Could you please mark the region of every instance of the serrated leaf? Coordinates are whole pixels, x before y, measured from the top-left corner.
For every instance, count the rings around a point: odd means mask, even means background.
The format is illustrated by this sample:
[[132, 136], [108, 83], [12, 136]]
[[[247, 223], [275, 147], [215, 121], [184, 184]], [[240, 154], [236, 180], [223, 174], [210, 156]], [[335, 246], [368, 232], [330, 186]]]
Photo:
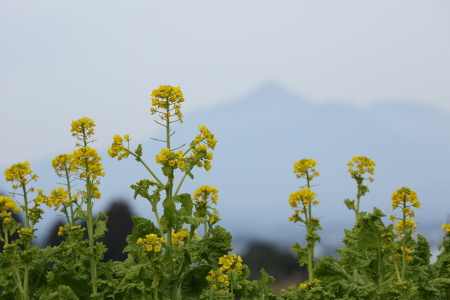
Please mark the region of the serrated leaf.
[[139, 157], [135, 159], [138, 161], [139, 161], [141, 156], [142, 156], [142, 144], [139, 144], [134, 152], [135, 152], [135, 154]]
[[208, 282], [205, 277], [208, 275], [209, 271], [213, 269], [213, 265], [198, 265], [188, 270], [183, 276], [181, 280], [182, 284], [181, 289], [182, 299], [191, 300], [195, 300], [199, 299], [200, 295], [204, 289], [208, 286]]
[[107, 230], [107, 224], [108, 218], [106, 214], [101, 212], [94, 222], [94, 230], [93, 239], [95, 240], [99, 239], [103, 237]]
[[153, 223], [153, 222], [147, 219], [137, 216], [134, 215], [131, 217], [134, 224], [131, 234], [127, 236], [126, 240], [128, 244], [125, 248], [123, 252], [127, 252], [132, 251], [134, 250], [136, 246], [136, 242], [138, 238], [142, 238], [151, 233], [155, 234], [160, 235], [160, 231], [158, 229]]

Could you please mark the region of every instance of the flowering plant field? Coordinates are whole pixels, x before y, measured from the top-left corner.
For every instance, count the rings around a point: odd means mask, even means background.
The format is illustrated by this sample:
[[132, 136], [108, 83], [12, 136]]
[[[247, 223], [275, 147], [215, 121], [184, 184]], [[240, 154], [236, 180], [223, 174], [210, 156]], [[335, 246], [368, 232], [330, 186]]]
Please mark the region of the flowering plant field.
[[[104, 176], [101, 159], [94, 147], [95, 122], [87, 117], [71, 122], [71, 132], [76, 141], [74, 153], [59, 155], [52, 160], [52, 165], [63, 184], [48, 193], [37, 188], [38, 175], [33, 172], [28, 162], [20, 162], [5, 170], [5, 181], [11, 183], [11, 197], [0, 196], [1, 241], [4, 245], [0, 255], [0, 294], [2, 299], [173, 299], [432, 299], [450, 299], [450, 225], [442, 224], [445, 234], [436, 263], [430, 264], [430, 249], [425, 237], [416, 234], [415, 212], [421, 205], [417, 194], [409, 188], [402, 187], [394, 191], [391, 198], [393, 212], [388, 225], [383, 222], [384, 215], [377, 207], [370, 213], [359, 210], [362, 197], [370, 191], [367, 184], [373, 181], [375, 162], [364, 156], [354, 156], [348, 164], [349, 173], [357, 185], [356, 199], [345, 199], [343, 204], [355, 212], [355, 223], [352, 229], [345, 230], [344, 247], [337, 250], [339, 258], [323, 257], [316, 260], [314, 253], [316, 243], [320, 241], [320, 220], [313, 215], [313, 208], [320, 204], [315, 194], [313, 180], [320, 176], [315, 159], [302, 159], [294, 164], [294, 172], [302, 184], [299, 190], [292, 193], [287, 201], [295, 212], [288, 220], [306, 227], [305, 246], [295, 243], [292, 248], [297, 254], [299, 264], [307, 266], [309, 279], [282, 291], [277, 297], [270, 289], [273, 278], [261, 269], [261, 281], [248, 281], [249, 270], [240, 256], [232, 253], [231, 234], [219, 225], [220, 217], [216, 206], [219, 199], [219, 190], [213, 186], [201, 186], [190, 194], [179, 192], [187, 176], [193, 180], [196, 169], [210, 170], [217, 141], [208, 128], [202, 125], [191, 141], [183, 145], [172, 145], [173, 123], [183, 123], [181, 108], [184, 98], [179, 87], [161, 86], [152, 92], [150, 113], [159, 117], [154, 121], [165, 129], [165, 140], [154, 140], [164, 146], [149, 162], [141, 144], [133, 145], [130, 135], [115, 135], [108, 153], [111, 158], [121, 160], [133, 158], [136, 164], [148, 171], [148, 176], [131, 186], [136, 200], [149, 202], [151, 208], [146, 217], [133, 216], [134, 227], [124, 250], [129, 255], [125, 261], [102, 261], [106, 248], [100, 240], [107, 230], [107, 216], [101, 212], [95, 219], [92, 212], [93, 204], [101, 198], [101, 181]], [[45, 215], [42, 206], [51, 207], [65, 215], [66, 225], [60, 227], [57, 234], [65, 239], [60, 245], [41, 249], [34, 244], [36, 225]], [[18, 213], [24, 213], [24, 224], [18, 222], [13, 216]]]

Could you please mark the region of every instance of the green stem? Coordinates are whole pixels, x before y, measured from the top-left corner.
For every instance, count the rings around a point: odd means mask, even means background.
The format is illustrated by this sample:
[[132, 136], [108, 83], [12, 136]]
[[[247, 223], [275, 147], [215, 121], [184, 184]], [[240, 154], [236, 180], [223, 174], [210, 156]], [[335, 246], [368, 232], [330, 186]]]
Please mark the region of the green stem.
[[353, 276], [355, 281], [359, 282], [360, 277], [359, 274], [359, 270], [357, 269], [353, 269]]
[[[85, 170], [87, 175], [86, 178], [86, 194], [87, 216], [87, 221], [86, 219], [87, 224], [89, 244], [89, 251], [88, 251], [90, 259], [91, 278], [92, 290], [94, 297], [97, 293], [97, 267], [95, 259], [94, 246], [94, 235], [92, 210], [93, 202], [92, 204], [93, 192], [93, 185], [91, 181], [90, 172], [89, 174], [90, 169], [89, 162], [87, 158], [85, 158]], [[87, 136], [84, 127], [82, 129], [84, 148], [86, 149], [88, 143], [87, 140]]]
[[[20, 294], [22, 299], [26, 299], [26, 293], [24, 293], [24, 291], [21, 280], [19, 271], [16, 263], [13, 257], [15, 255], [12, 253], [10, 253], [10, 260], [13, 267], [17, 286], [18, 286]], [[3, 225], [3, 232], [5, 236], [4, 240], [5, 242], [5, 246], [8, 245], [9, 245], [9, 235], [7, 230]]]
[[[24, 184], [21, 184], [22, 186], [24, 201], [24, 207], [25, 207], [24, 211], [25, 215], [25, 228], [31, 228], [30, 223], [29, 217], [28, 202], [26, 187]], [[21, 182], [23, 179], [21, 176], [20, 178]]]
[[180, 189], [184, 181], [187, 176], [187, 173], [184, 173], [184, 174], [178, 185], [176, 191], [175, 189], [174, 197], [176, 197], [177, 196]]
[[[314, 256], [315, 240], [312, 240], [314, 234], [314, 230], [312, 220], [312, 205], [313, 204], [309, 203], [307, 208], [306, 215], [307, 238], [308, 260], [308, 268], [309, 280], [312, 281], [314, 280], [314, 276], [313, 272], [314, 266]], [[310, 183], [308, 170], [306, 170], [307, 187], [310, 188]], [[311, 240], [308, 240], [308, 236], [309, 238]]]
[[[173, 224], [169, 223], [167, 227], [167, 241], [166, 241], [168, 249], [168, 255], [170, 270], [170, 275], [171, 279], [175, 279], [175, 268], [173, 260], [172, 241], [172, 236]], [[166, 187], [167, 205], [171, 206], [173, 203], [173, 189], [174, 175], [173, 169], [168, 176], [168, 181]], [[166, 146], [169, 150], [171, 149], [170, 136], [170, 122], [169, 117], [166, 117], [166, 125], [165, 123], [166, 131]], [[170, 288], [170, 293], [171, 299], [176, 299], [177, 287], [175, 281]], [[169, 114], [169, 109], [170, 105], [167, 102], [166, 116], [170, 115]]]
[[[28, 299], [29, 297], [28, 298], [29, 291], [28, 293], [29, 282], [29, 278], [30, 264], [28, 263], [25, 264], [24, 280], [23, 291], [24, 299]], [[27, 248], [26, 250], [28, 250]]]
[[[357, 195], [356, 199], [355, 216], [355, 226], [357, 226], [359, 222], [360, 201], [361, 193], [361, 184], [358, 179], [356, 179], [357, 183]], [[353, 272], [353, 274], [355, 281], [359, 282], [360, 280], [359, 271], [358, 269], [354, 269]]]
[[204, 225], [204, 237], [202, 238], [206, 238], [207, 236], [208, 231], [207, 226], [207, 221], [205, 216]]
[[158, 226], [160, 232], [160, 236], [162, 237], [164, 236], [164, 232], [163, 232], [160, 220], [159, 213], [158, 213], [156, 205], [155, 204], [154, 206], [152, 202], [152, 210], [154, 212]]
[[16, 277], [16, 281], [21, 295], [21, 299], [27, 299], [27, 294], [26, 294], [22, 285], [22, 284], [19, 271], [17, 266], [14, 260], [12, 258], [13, 269], [14, 267], [14, 272]]
[[[25, 264], [25, 269], [23, 281], [22, 296], [23, 299], [26, 300], [28, 299], [28, 295], [29, 275], [29, 264], [27, 261]], [[23, 183], [22, 185], [24, 201], [25, 210], [24, 208], [25, 214], [25, 223], [26, 229], [31, 229], [29, 216], [28, 199], [27, 194], [26, 187]], [[25, 245], [25, 251], [28, 252], [30, 244], [29, 240]], [[20, 179], [22, 180], [22, 176]]]
[[149, 172], [158, 183], [162, 186], [164, 186], [163, 182], [159, 179], [156, 175], [148, 166], [141, 158], [132, 152], [128, 150], [127, 151], [135, 157], [137, 161], [139, 161]]
[[9, 235], [7, 229], [6, 229], [4, 224], [3, 224], [2, 228], [4, 235], [5, 246], [9, 245]]
[[377, 254], [378, 266], [378, 286], [382, 286], [381, 285], [384, 281], [384, 269], [382, 251], [381, 246], [381, 242], [382, 241], [378, 240]]
[[[405, 279], [406, 267], [406, 226], [406, 215], [407, 214], [403, 213], [403, 227], [402, 250], [402, 264], [401, 279], [402, 283]], [[403, 207], [406, 207], [406, 202], [404, 204], [405, 206]]]
[[401, 281], [401, 276], [396, 262], [394, 260], [394, 265], [398, 281], [401, 282], [402, 280]]
[[[314, 269], [314, 242], [308, 242], [308, 266], [309, 280], [312, 281], [314, 280], [313, 267]], [[308, 229], [307, 229], [308, 231], [310, 230]]]
[[158, 291], [159, 277], [156, 271], [153, 276], [153, 281], [152, 285], [153, 291], [153, 298], [154, 300], [158, 300]]
[[[68, 170], [66, 165], [65, 170], [66, 183], [69, 194], [69, 198], [71, 202], [72, 201], [72, 197], [71, 188], [69, 171]], [[73, 209], [72, 203], [69, 204], [70, 212], [70, 217], [66, 215], [69, 223], [71, 227], [75, 226], [74, 214]]]
[[92, 186], [88, 175], [87, 182], [87, 225], [88, 229], [89, 249], [90, 262], [91, 276], [92, 290], [94, 295], [98, 294], [97, 293], [97, 287], [96, 283], [97, 277], [97, 273], [95, 257], [94, 252], [93, 226], [92, 207]]

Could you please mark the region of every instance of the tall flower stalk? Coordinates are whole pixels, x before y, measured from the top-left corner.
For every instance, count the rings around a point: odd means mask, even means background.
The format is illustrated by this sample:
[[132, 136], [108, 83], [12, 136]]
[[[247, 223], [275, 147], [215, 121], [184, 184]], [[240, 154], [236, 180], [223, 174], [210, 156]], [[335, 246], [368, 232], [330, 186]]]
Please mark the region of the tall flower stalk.
[[[375, 162], [369, 158], [365, 156], [354, 156], [347, 164], [348, 168], [348, 172], [350, 173], [352, 178], [356, 181], [357, 187], [356, 201], [348, 199], [344, 200], [344, 202], [347, 206], [347, 207], [355, 212], [355, 226], [359, 224], [360, 202], [362, 196], [369, 192], [369, 188], [364, 184], [364, 180], [365, 181], [373, 182], [375, 180], [369, 175], [374, 175], [374, 170]], [[354, 279], [358, 281], [360, 280], [359, 272], [358, 269], [354, 269], [353, 272]]]
[[[369, 158], [365, 156], [355, 156], [348, 162], [347, 166], [349, 167], [348, 171], [351, 175], [352, 178], [356, 181], [357, 185], [356, 204], [354, 200], [345, 199], [345, 203], [348, 208], [354, 210], [355, 214], [355, 224], [357, 224], [359, 219], [360, 205], [360, 201], [362, 196], [369, 192], [369, 188], [364, 184], [364, 180], [365, 181], [373, 182], [374, 180], [370, 175], [374, 175], [374, 170], [375, 162]], [[366, 175], [369, 175], [367, 178]]]
[[[14, 191], [12, 195], [23, 196], [23, 203], [19, 208], [24, 212], [25, 218], [25, 225], [16, 232], [19, 234], [19, 240], [12, 244], [11, 245], [7, 239], [6, 241], [7, 246], [15, 273], [16, 281], [22, 300], [28, 300], [30, 293], [29, 287], [30, 267], [32, 258], [31, 255], [23, 255], [21, 261], [23, 264], [24, 269], [23, 276], [19, 271], [18, 261], [16, 259], [16, 252], [18, 249], [16, 243], [22, 244], [24, 248], [24, 253], [31, 253], [31, 243], [34, 237], [35, 225], [41, 217], [42, 212], [40, 205], [43, 201], [44, 198], [40, 190], [35, 200], [30, 199], [30, 194], [35, 192], [34, 187], [30, 187], [30, 183], [37, 180], [38, 176], [31, 170], [29, 162], [25, 161], [11, 166], [12, 167], [6, 169], [4, 174], [7, 182], [12, 182], [12, 187]], [[8, 239], [5, 231], [5, 238]]]
[[401, 217], [399, 218], [392, 214], [390, 218], [393, 222], [398, 219], [395, 229], [400, 239], [401, 248], [399, 249], [401, 254], [395, 256], [401, 259], [401, 266], [399, 271], [397, 264], [394, 263], [396, 270], [398, 282], [403, 282], [407, 279], [405, 277], [407, 266], [407, 262], [413, 259], [410, 255], [413, 251], [408, 248], [406, 242], [416, 228], [416, 222], [412, 219], [415, 215], [415, 212], [411, 208], [420, 208], [420, 203], [418, 200], [417, 193], [409, 188], [403, 186], [401, 189], [397, 189], [391, 196], [392, 202], [392, 210], [400, 208], [402, 213]]
[[[317, 231], [322, 229], [318, 218], [312, 216], [312, 207], [317, 205], [320, 203], [316, 199], [316, 194], [311, 189], [311, 181], [320, 174], [314, 169], [317, 164], [314, 159], [302, 159], [294, 164], [294, 171], [298, 179], [306, 180], [306, 185], [300, 187], [299, 191], [290, 194], [289, 203], [292, 209], [294, 209], [294, 214], [289, 219], [289, 221], [302, 223], [306, 228], [306, 238], [307, 244], [306, 249], [295, 243], [293, 250], [296, 251], [301, 265], [307, 264], [307, 266], [309, 277], [309, 281], [314, 281], [314, 275], [313, 271], [314, 267], [314, 250], [316, 242], [320, 241]], [[306, 255], [307, 260], [304, 259]]]
[[101, 195], [98, 186], [100, 183], [100, 178], [104, 176], [102, 164], [100, 163], [101, 159], [95, 150], [87, 145], [93, 142], [92, 137], [94, 134], [94, 129], [95, 125], [94, 121], [85, 117], [83, 118], [72, 122], [71, 129], [72, 134], [78, 141], [76, 145], [79, 148], [74, 151], [72, 165], [76, 172], [76, 176], [81, 180], [85, 182], [85, 190], [80, 192], [82, 195], [82, 200], [86, 207], [86, 219], [88, 235], [88, 250], [90, 262], [91, 280], [92, 292], [94, 296], [97, 294], [97, 262], [95, 250], [94, 231], [94, 224], [92, 212], [93, 204], [93, 199], [99, 199]]

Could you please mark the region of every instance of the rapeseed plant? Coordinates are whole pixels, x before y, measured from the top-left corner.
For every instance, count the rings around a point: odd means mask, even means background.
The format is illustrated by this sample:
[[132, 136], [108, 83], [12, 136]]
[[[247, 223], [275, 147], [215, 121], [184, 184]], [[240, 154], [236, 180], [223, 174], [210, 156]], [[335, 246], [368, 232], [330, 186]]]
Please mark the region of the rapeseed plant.
[[[355, 225], [357, 225], [359, 220], [360, 206], [360, 201], [362, 196], [369, 192], [369, 188], [364, 184], [364, 181], [374, 182], [374, 178], [369, 175], [374, 175], [374, 170], [375, 162], [369, 158], [365, 156], [354, 156], [347, 164], [348, 168], [348, 172], [350, 173], [352, 178], [356, 181], [357, 187], [356, 202], [355, 204], [355, 200], [345, 199], [344, 202], [349, 209], [354, 210], [355, 214]], [[360, 280], [360, 275], [358, 269], [354, 269], [353, 274], [355, 280]]]
[[[392, 203], [392, 209], [401, 208], [402, 215], [400, 219], [393, 215], [390, 216], [391, 221], [399, 220], [395, 226], [396, 232], [400, 239], [401, 247], [400, 246], [401, 258], [401, 267], [399, 272], [397, 264], [393, 263], [396, 268], [398, 281], [403, 282], [405, 281], [405, 277], [407, 265], [407, 261], [412, 260], [411, 254], [412, 250], [408, 248], [406, 244], [407, 238], [411, 236], [416, 227], [416, 222], [412, 218], [415, 214], [411, 207], [420, 209], [420, 203], [418, 200], [417, 193], [409, 188], [403, 187], [394, 192], [391, 197]], [[399, 255], [395, 256], [399, 258]]]
[[301, 186], [301, 190], [290, 194], [289, 203], [292, 209], [294, 209], [294, 214], [289, 219], [289, 221], [303, 223], [306, 228], [306, 235], [307, 245], [304, 249], [297, 243], [293, 245], [293, 250], [297, 252], [297, 255], [300, 260], [300, 265], [307, 264], [309, 279], [312, 283], [314, 279], [314, 275], [313, 271], [314, 267], [314, 253], [315, 243], [320, 241], [317, 231], [323, 229], [320, 225], [319, 219], [312, 215], [312, 207], [318, 205], [319, 201], [315, 199], [317, 195], [311, 189], [311, 181], [316, 177], [320, 175], [316, 170], [315, 167], [318, 163], [313, 159], [302, 159], [294, 163], [294, 172], [297, 178], [306, 180], [306, 186]]
[[[40, 220], [43, 212], [40, 206], [44, 198], [40, 189], [38, 195], [34, 200], [29, 199], [29, 194], [34, 193], [36, 189], [30, 185], [32, 181], [36, 182], [38, 177], [31, 169], [29, 162], [25, 161], [13, 165], [5, 170], [5, 180], [12, 183], [14, 192], [10, 193], [14, 196], [18, 195], [23, 197], [23, 204], [19, 205], [20, 209], [24, 212], [25, 218], [25, 223], [23, 228], [15, 225], [10, 218], [5, 218], [3, 223], [13, 223], [9, 226], [6, 226], [7, 229], [18, 228], [17, 232], [20, 238], [13, 243], [6, 243], [6, 249], [8, 249], [9, 259], [14, 269], [16, 283], [19, 290], [21, 299], [26, 300], [30, 299], [30, 285], [29, 281], [30, 273], [30, 267], [32, 260], [32, 255], [22, 256], [18, 255], [19, 250], [16, 244], [22, 244], [24, 248], [24, 253], [31, 253], [31, 243], [34, 237], [35, 227], [36, 223]], [[11, 201], [4, 198], [5, 208], [10, 206], [17, 211], [17, 206], [12, 207]], [[5, 242], [8, 242], [8, 231], [4, 231], [5, 237]], [[23, 266], [24, 269], [23, 276], [18, 269]]]

